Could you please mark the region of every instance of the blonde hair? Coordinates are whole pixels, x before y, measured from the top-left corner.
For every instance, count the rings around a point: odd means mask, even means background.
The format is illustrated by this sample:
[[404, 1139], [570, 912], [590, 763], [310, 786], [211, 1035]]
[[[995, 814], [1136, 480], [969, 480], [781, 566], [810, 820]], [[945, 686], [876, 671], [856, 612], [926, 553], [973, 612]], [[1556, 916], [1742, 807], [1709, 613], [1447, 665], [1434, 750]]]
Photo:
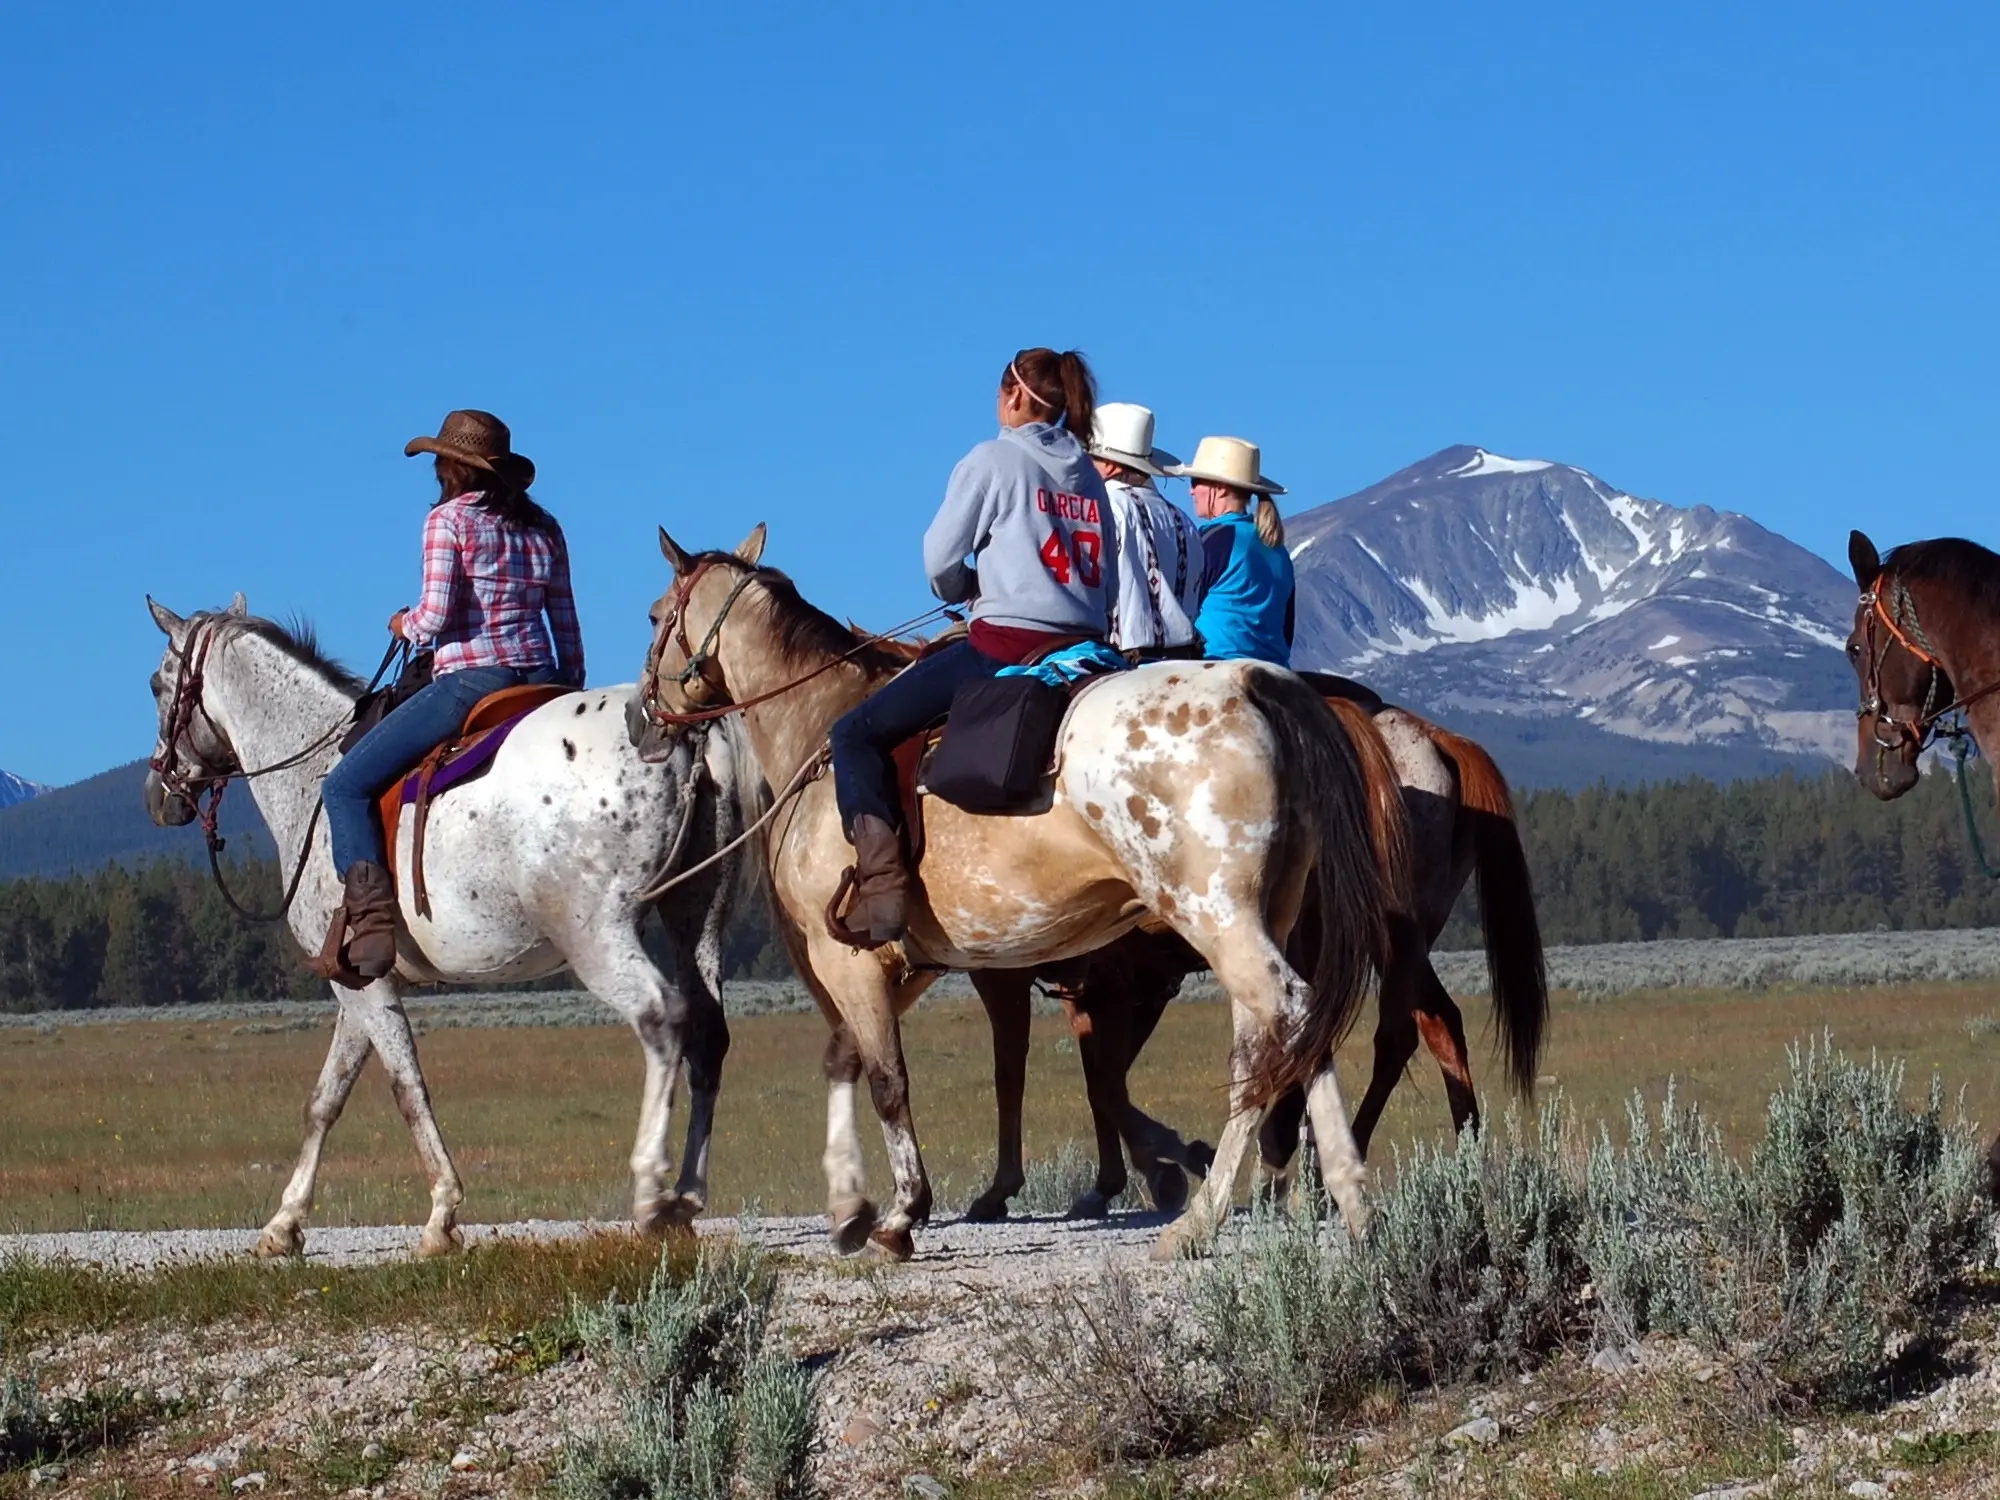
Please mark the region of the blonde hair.
[[1267, 547], [1282, 548], [1285, 543], [1285, 527], [1277, 506], [1272, 496], [1261, 492], [1252, 497], [1255, 507], [1254, 524], [1258, 537]]

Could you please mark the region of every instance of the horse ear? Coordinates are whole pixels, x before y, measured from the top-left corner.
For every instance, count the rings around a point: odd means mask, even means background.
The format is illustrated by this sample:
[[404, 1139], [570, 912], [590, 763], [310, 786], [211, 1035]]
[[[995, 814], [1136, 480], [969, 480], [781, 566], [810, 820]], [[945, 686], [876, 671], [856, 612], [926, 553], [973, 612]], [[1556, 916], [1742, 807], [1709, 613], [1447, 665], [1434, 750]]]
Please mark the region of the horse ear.
[[660, 548], [663, 556], [677, 576], [686, 571], [690, 561], [688, 554], [676, 543], [662, 525], [659, 529], [659, 538]]
[[247, 599], [244, 592], [239, 591], [235, 594], [227, 612], [232, 616], [241, 617], [247, 616]]
[[1876, 547], [1866, 535], [1857, 529], [1850, 532], [1848, 556], [1857, 586], [1865, 591], [1874, 585], [1882, 570], [1882, 564]]
[[766, 543], [766, 524], [760, 521], [747, 537], [735, 550], [735, 555], [753, 567], [758, 564]]
[[147, 599], [148, 607], [158, 628], [171, 639], [177, 638], [185, 628], [186, 621], [170, 609], [154, 600], [148, 594]]

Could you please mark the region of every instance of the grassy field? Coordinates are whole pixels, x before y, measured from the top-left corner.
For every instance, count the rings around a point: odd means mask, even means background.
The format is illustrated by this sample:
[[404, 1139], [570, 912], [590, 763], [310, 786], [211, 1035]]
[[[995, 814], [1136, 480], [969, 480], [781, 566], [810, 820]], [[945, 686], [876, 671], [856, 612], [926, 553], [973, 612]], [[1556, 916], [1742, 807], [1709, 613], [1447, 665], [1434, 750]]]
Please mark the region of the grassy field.
[[[323, 1054], [326, 1031], [264, 1034], [224, 1022], [164, 1021], [0, 1034], [0, 1230], [255, 1226], [272, 1211], [299, 1142], [302, 1106]], [[1977, 1120], [2000, 1121], [2000, 1027], [1976, 1023], [2000, 1013], [2000, 985], [1984, 983], [1832, 991], [1664, 992], [1591, 1003], [1560, 995], [1542, 1071], [1586, 1117], [1623, 1122], [1623, 1100], [1637, 1087], [1657, 1100], [1672, 1074], [1736, 1142], [1755, 1138], [1788, 1042], [1825, 1028], [1852, 1054], [1875, 1049], [1908, 1059], [1915, 1087], [1935, 1069]], [[466, 1180], [468, 1221], [624, 1215], [641, 1064], [635, 1041], [620, 1028], [433, 1031], [419, 1044], [442, 1124]], [[823, 1024], [817, 1016], [774, 1015], [736, 1021], [713, 1157], [714, 1212], [812, 1213], [823, 1208]], [[905, 1029], [925, 1158], [947, 1205], [982, 1187], [993, 1149], [990, 1049], [984, 1015], [974, 1003], [949, 1001], [914, 1012]], [[410, 1145], [378, 1070], [371, 1069], [330, 1141], [317, 1223], [419, 1222], [428, 1203]], [[1221, 1125], [1227, 1011], [1217, 1004], [1172, 1007], [1135, 1076], [1135, 1097], [1182, 1130], [1212, 1138]], [[1063, 1142], [1090, 1138], [1078, 1066], [1061, 1020], [1037, 1020], [1027, 1100], [1029, 1155], [1050, 1156]], [[1436, 1071], [1422, 1055], [1384, 1120], [1382, 1144], [1440, 1137], [1448, 1126]], [[1345, 1075], [1354, 1104], [1366, 1064], [1366, 1039], [1349, 1047]], [[887, 1186], [878, 1133], [865, 1128], [873, 1186]], [[1496, 1071], [1481, 1047], [1474, 1064], [1489, 1081]], [[1477, 1039], [1484, 1002], [1467, 1007]]]

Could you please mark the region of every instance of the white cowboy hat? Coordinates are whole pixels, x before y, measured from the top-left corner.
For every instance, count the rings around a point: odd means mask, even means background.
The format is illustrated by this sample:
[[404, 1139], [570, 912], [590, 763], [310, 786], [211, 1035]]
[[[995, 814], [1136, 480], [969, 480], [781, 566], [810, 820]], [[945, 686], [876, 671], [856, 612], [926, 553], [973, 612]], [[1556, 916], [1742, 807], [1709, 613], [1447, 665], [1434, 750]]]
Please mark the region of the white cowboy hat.
[[1162, 478], [1173, 472], [1180, 461], [1173, 455], [1153, 445], [1155, 414], [1146, 407], [1132, 403], [1112, 402], [1098, 405], [1095, 409], [1088, 453]]
[[1240, 438], [1225, 436], [1209, 436], [1202, 439], [1192, 461], [1171, 467], [1170, 472], [1179, 477], [1208, 480], [1255, 493], [1278, 495], [1286, 493], [1283, 487], [1262, 474], [1260, 449], [1256, 445]]

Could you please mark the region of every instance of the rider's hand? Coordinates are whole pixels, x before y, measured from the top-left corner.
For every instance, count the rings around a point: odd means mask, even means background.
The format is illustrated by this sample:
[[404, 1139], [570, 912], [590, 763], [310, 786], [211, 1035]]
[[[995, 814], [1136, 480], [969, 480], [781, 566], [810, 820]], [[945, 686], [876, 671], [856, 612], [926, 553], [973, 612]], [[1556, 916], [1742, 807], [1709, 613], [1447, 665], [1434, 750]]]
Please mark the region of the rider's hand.
[[407, 639], [404, 627], [408, 611], [404, 609], [398, 609], [391, 617], [388, 623], [388, 629], [390, 634], [400, 639]]

